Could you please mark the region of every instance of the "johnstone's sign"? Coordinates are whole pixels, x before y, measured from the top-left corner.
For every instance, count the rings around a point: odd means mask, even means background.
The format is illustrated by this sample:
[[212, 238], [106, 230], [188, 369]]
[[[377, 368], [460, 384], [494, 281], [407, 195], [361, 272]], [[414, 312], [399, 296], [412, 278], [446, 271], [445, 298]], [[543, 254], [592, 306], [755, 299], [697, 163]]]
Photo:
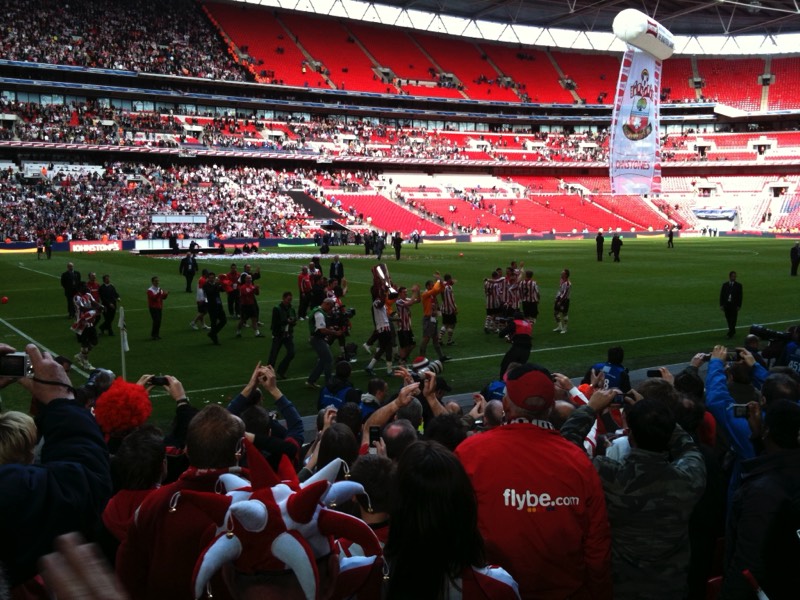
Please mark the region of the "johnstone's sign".
[[122, 241], [69, 241], [70, 252], [92, 252], [115, 251], [122, 250]]

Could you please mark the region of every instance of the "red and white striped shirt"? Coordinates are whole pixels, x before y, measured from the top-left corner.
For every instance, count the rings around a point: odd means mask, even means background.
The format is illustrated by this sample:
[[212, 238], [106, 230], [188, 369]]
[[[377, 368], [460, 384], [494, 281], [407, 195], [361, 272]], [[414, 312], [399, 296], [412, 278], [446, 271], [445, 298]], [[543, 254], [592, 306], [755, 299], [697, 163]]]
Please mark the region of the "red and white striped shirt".
[[532, 279], [524, 279], [518, 283], [520, 298], [523, 302], [539, 302], [540, 298], [540, 293], [537, 282]]
[[413, 299], [409, 298], [398, 298], [395, 305], [400, 324], [399, 329], [403, 331], [408, 331], [412, 330], [411, 306], [415, 303]]
[[556, 297], [556, 301], [570, 300], [571, 284], [570, 280], [562, 280]]
[[486, 309], [501, 308], [503, 297], [505, 280], [501, 278], [499, 279], [488, 279], [484, 280], [484, 290], [486, 297]]
[[516, 281], [516, 278], [510, 278], [506, 277], [504, 281], [505, 289], [504, 304], [515, 309], [519, 304], [520, 299], [519, 292]]
[[457, 309], [455, 301], [452, 287], [452, 283], [446, 283], [444, 287], [442, 295], [441, 312], [444, 314], [455, 314]]

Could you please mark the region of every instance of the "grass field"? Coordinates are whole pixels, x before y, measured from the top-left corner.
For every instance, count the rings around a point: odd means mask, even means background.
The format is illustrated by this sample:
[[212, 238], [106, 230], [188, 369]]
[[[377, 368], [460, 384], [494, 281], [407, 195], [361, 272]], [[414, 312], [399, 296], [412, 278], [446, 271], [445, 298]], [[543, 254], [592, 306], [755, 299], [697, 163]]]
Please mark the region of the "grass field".
[[[496, 336], [483, 333], [484, 304], [482, 282], [492, 269], [517, 259], [533, 270], [542, 291], [539, 320], [535, 327], [532, 360], [571, 376], [580, 376], [590, 364], [603, 359], [609, 345], [623, 344], [628, 368], [639, 368], [687, 361], [696, 351], [708, 351], [715, 343], [725, 343], [725, 321], [718, 304], [719, 289], [730, 270], [736, 270], [744, 287], [744, 305], [740, 315], [738, 344], [751, 323], [761, 323], [780, 330], [800, 319], [798, 303], [799, 278], [789, 277], [789, 252], [792, 242], [783, 240], [704, 238], [676, 239], [675, 249], [667, 250], [664, 239], [625, 239], [620, 263], [596, 262], [594, 240], [443, 245], [422, 244], [418, 250], [405, 246], [401, 262], [384, 255], [394, 281], [402, 285], [422, 284], [434, 270], [453, 273], [459, 312], [455, 346], [447, 349], [453, 360], [445, 365], [444, 375], [456, 393], [477, 390], [495, 376], [508, 344]], [[213, 346], [205, 335], [187, 326], [195, 311], [194, 294], [185, 293], [176, 258], [154, 258], [117, 252], [92, 254], [56, 254], [51, 261], [37, 260], [34, 253], [1, 253], [0, 263], [3, 285], [0, 294], [10, 298], [0, 309], [0, 340], [22, 350], [28, 341], [71, 358], [79, 349], [71, 330], [59, 277], [70, 260], [85, 278], [89, 271], [111, 275], [126, 311], [130, 350], [126, 355], [128, 380], [135, 381], [141, 373], [173, 374], [182, 381], [194, 404], [226, 401], [245, 384], [256, 362], [268, 358], [270, 338], [256, 339], [248, 328], [241, 339], [235, 338], [233, 321], [220, 333], [221, 347]], [[366, 355], [360, 346], [373, 328], [369, 310], [372, 257], [348, 256], [341, 247], [349, 289], [347, 304], [357, 309], [352, 338], [360, 347], [359, 361], [354, 367], [354, 381], [364, 387]], [[248, 260], [262, 269], [260, 305], [263, 321], [268, 323], [271, 310], [286, 289], [296, 293], [296, 273], [309, 259], [280, 250]], [[316, 395], [302, 385], [316, 357], [307, 344], [307, 324], [299, 323], [295, 336], [298, 354], [281, 389], [298, 405], [304, 415], [315, 411]], [[552, 303], [563, 267], [572, 271], [573, 291], [568, 335], [553, 334]], [[162, 287], [172, 293], [165, 303], [162, 341], [151, 341], [145, 291], [152, 275], [160, 275]], [[90, 357], [93, 364], [121, 372], [119, 337], [103, 337]], [[2, 390], [3, 409], [26, 409], [30, 398], [18, 385]], [[160, 393], [154, 395], [154, 418], [162, 424], [173, 415], [173, 404]], [[231, 256], [202, 259], [200, 266], [223, 272], [235, 261], [241, 270], [243, 259]], [[415, 322], [421, 323], [421, 307], [413, 309]], [[77, 373], [72, 375], [76, 385], [86, 380]], [[325, 274], [330, 261], [322, 258]]]

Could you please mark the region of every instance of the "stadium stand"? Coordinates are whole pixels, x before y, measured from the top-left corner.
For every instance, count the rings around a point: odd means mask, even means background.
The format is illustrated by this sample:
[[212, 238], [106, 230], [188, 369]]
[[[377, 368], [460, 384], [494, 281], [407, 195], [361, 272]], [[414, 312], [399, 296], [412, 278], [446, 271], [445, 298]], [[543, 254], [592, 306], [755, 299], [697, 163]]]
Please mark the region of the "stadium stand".
[[754, 111], [761, 110], [761, 95], [762, 87], [758, 79], [765, 71], [764, 60], [759, 58], [747, 59], [741, 57], [734, 59], [715, 58], [711, 59], [697, 59], [697, 70], [704, 83], [702, 95], [743, 110]]
[[412, 37], [420, 47], [440, 69], [439, 77], [443, 84], [461, 89], [466, 93], [469, 98], [477, 100], [519, 102], [520, 98], [513, 89], [515, 82], [502, 80], [502, 75], [495, 67], [481, 52], [477, 45], [471, 42], [419, 33], [411, 33]]
[[[39, 148], [64, 144], [173, 151], [243, 150], [271, 156], [319, 156], [321, 160], [366, 159], [380, 171], [382, 160], [456, 161], [469, 170], [471, 163], [568, 167], [560, 176], [515, 173], [507, 179], [526, 189], [521, 196], [509, 187], [495, 197], [497, 214], [487, 213], [487, 227], [512, 230], [524, 227], [521, 215], [504, 219], [515, 201], [550, 194], [551, 201], [573, 188], [563, 199], [565, 214], [576, 228], [592, 228], [609, 219], [582, 210], [577, 188], [592, 208], [615, 212], [613, 227], [651, 228], [667, 217], [690, 224], [689, 207], [713, 188], [696, 188], [697, 176], [665, 177], [660, 215], [646, 198], [626, 198], [624, 208], [605, 202], [610, 189], [604, 166], [608, 150], [607, 131], [594, 127], [578, 131], [499, 126], [497, 131], [462, 123], [408, 126], [391, 117], [360, 118], [314, 114], [298, 117], [237, 109], [237, 116], [154, 108], [123, 108], [76, 96], [68, 102], [15, 101], [12, 96], [3, 99], [0, 141], [35, 143]], [[507, 45], [472, 42], [366, 24], [223, 3], [205, 3], [200, 11], [181, 0], [174, 0], [166, 9], [193, 16], [189, 25], [170, 24], [169, 34], [191, 40], [200, 35], [215, 37], [214, 26], [220, 30], [219, 42], [199, 50], [175, 49], [185, 64], [177, 71], [168, 64], [142, 70], [168, 74], [197, 75], [212, 81], [217, 75], [203, 71], [204, 66], [234, 65], [230, 80], [245, 79], [249, 70], [258, 80], [302, 86], [376, 91], [464, 99], [555, 102], [572, 103], [576, 97], [562, 86], [566, 78], [573, 80], [579, 97], [598, 95], [613, 85], [618, 58], [612, 55], [593, 55], [590, 69], [583, 53], [515, 48]], [[774, 173], [748, 179], [736, 170], [702, 180], [754, 215], [744, 220], [758, 228], [757, 216], [764, 202], [770, 203], [768, 186], [782, 175], [782, 163], [800, 159], [800, 134], [790, 131], [715, 131], [713, 125], [671, 131], [664, 144], [664, 164], [775, 163]], [[770, 69], [777, 81], [767, 90], [777, 100], [781, 81], [792, 81], [791, 57], [737, 61], [675, 57], [664, 63], [664, 92], [673, 101], [691, 100], [693, 89], [688, 86], [694, 76], [704, 78], [703, 93], [742, 107], [740, 95], [753, 106], [761, 101], [761, 85], [738, 86], [735, 92], [719, 92], [731, 72], [742, 78]], [[411, 186], [398, 191], [411, 203], [430, 201], [436, 224], [459, 227], [440, 211], [441, 191], [418, 195]], [[86, 40], [77, 40], [47, 58], [75, 64], [93, 57]], [[55, 4], [45, 3], [41, 9], [50, 30], [36, 32], [45, 36], [70, 25], [73, 15], [62, 15]], [[138, 49], [158, 41], [133, 40], [128, 65], [95, 61], [87, 64], [135, 69], [135, 60], [163, 62]], [[589, 172], [578, 174], [569, 170], [570, 163], [589, 166]], [[37, 58], [18, 54], [15, 45], [7, 41], [10, 58]], [[324, 44], [314, 33], [321, 27], [332, 33]], [[89, 17], [84, 0], [74, 4], [76, 13]], [[109, 7], [109, 21], [119, 23], [123, 15]], [[754, 203], [740, 202], [742, 194], [756, 194]], [[536, 90], [536, 99], [525, 96], [532, 85]], [[22, 36], [31, 36], [30, 27], [21, 27]], [[13, 19], [23, 19], [20, 11], [9, 13]], [[121, 55], [119, 42], [108, 46]]]
[[662, 64], [662, 99], [666, 102], [680, 103], [693, 102], [697, 100], [696, 90], [692, 85], [692, 81], [695, 76], [692, 64], [692, 59], [673, 56]]
[[[434, 88], [438, 80], [435, 74], [437, 70], [428, 57], [405, 31], [391, 28], [374, 26], [356, 22], [350, 22], [347, 27], [364, 46], [369, 54], [373, 56], [380, 66], [389, 70], [397, 78], [405, 80], [429, 82]], [[404, 89], [408, 89], [408, 84], [404, 84]]]
[[797, 104], [797, 99], [800, 95], [800, 57], [771, 57], [770, 62], [770, 72], [774, 79], [773, 83], [769, 86], [769, 109], [775, 110], [795, 108]]
[[[333, 85], [339, 89], [351, 89], [372, 92], [386, 92], [387, 86], [375, 72], [375, 66], [347, 29], [340, 23], [334, 20], [317, 18], [297, 13], [282, 13], [280, 18], [298, 45], [308, 53], [314, 64], [318, 64]], [[319, 35], [322, 30], [325, 34]]]
[[277, 18], [273, 13], [249, 6], [220, 3], [206, 3], [205, 7], [223, 30], [233, 41], [240, 50], [244, 48], [255, 63], [254, 68], [258, 76], [258, 80], [267, 83], [279, 83], [289, 85], [319, 87], [326, 85], [323, 79], [309, 66], [306, 58]]
[[620, 68], [620, 60], [615, 56], [595, 53], [590, 55], [574, 52], [552, 51], [551, 55], [561, 70], [565, 79], [575, 83], [575, 91], [584, 103], [597, 104], [612, 103], [616, 87], [618, 75]]
[[400, 204], [392, 201], [386, 197], [378, 194], [358, 194], [338, 193], [327, 197], [328, 202], [340, 207], [346, 211], [364, 214], [367, 224], [388, 232], [401, 231], [405, 236], [414, 231], [424, 231], [428, 234], [438, 234], [443, 228], [443, 224], [434, 222], [422, 216], [412, 212]]
[[540, 103], [572, 104], [575, 98], [559, 82], [560, 77], [547, 52], [530, 48], [523, 49], [500, 45], [483, 43], [478, 46], [505, 75], [509, 76], [518, 84], [521, 96], [531, 102]]

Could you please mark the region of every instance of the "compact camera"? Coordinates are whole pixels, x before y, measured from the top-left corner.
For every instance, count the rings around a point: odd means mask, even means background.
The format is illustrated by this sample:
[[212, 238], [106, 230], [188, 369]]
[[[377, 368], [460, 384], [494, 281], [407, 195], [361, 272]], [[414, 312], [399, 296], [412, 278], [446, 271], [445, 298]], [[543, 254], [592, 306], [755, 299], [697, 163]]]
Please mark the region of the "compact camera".
[[169, 384], [167, 377], [160, 375], [154, 376], [149, 379], [147, 383], [154, 386], [164, 386]]
[[[727, 353], [726, 360], [729, 362], [735, 362], [741, 359], [741, 357], [738, 351], [730, 351]], [[708, 354], [703, 354], [702, 358], [703, 362], [707, 362], [711, 360], [712, 355], [707, 353]]]
[[18, 378], [23, 377], [33, 377], [33, 372], [29, 356], [24, 352], [15, 352], [0, 356], [0, 377]]
[[733, 404], [732, 407], [733, 416], [737, 418], [748, 418], [748, 404]]

